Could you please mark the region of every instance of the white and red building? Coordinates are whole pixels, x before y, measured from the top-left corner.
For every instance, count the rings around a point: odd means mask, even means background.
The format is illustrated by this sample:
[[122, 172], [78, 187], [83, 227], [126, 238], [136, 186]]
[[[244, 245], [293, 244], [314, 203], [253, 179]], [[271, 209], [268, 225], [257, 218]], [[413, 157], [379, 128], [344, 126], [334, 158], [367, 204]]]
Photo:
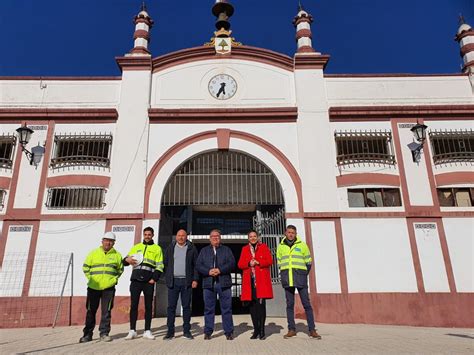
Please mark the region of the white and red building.
[[[228, 244], [244, 243], [243, 230], [252, 225], [252, 218], [284, 209], [287, 223], [297, 225], [299, 235], [309, 244], [315, 262], [310, 277], [310, 290], [318, 322], [335, 322], [474, 327], [474, 131], [474, 30], [464, 23], [457, 34], [464, 60], [463, 73], [440, 75], [327, 75], [324, 70], [331, 57], [320, 53], [311, 40], [312, 16], [301, 8], [294, 20], [298, 49], [293, 57], [237, 43], [230, 35], [230, 3], [218, 0], [213, 10], [218, 18], [216, 36], [211, 43], [153, 58], [147, 47], [153, 22], [144, 8], [135, 18], [134, 48], [126, 55], [116, 59], [122, 74], [117, 77], [0, 77], [0, 183], [2, 206], [0, 213], [0, 265], [11, 252], [28, 252], [28, 261], [19, 272], [23, 285], [15, 296], [34, 300], [35, 256], [44, 251], [74, 252], [73, 323], [82, 324], [86, 289], [81, 267], [86, 254], [99, 244], [102, 233], [113, 229], [119, 238], [115, 246], [124, 256], [132, 245], [140, 240], [142, 227], [154, 226], [159, 244], [166, 245], [179, 227], [185, 227], [197, 242], [214, 226], [222, 227]], [[45, 155], [36, 167], [26, 159], [14, 131], [22, 124], [35, 130], [28, 147], [45, 143]], [[127, 272], [118, 285], [114, 321], [127, 321], [129, 300]], [[425, 142], [418, 155], [411, 152], [419, 147], [410, 128], [419, 123], [427, 126]], [[157, 304], [162, 296], [158, 287]]]

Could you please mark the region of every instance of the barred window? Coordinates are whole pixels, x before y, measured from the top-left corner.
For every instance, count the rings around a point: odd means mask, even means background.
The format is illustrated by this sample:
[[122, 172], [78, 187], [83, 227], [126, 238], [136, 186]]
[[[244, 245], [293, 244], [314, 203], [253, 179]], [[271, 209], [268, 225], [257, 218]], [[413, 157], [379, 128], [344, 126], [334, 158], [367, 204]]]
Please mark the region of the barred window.
[[72, 166], [93, 166], [104, 167], [106, 168], [110, 166], [110, 157], [112, 141], [112, 135], [91, 134], [75, 135], [60, 134], [54, 137], [55, 147], [51, 164], [51, 168], [58, 168]]
[[105, 205], [105, 195], [106, 191], [104, 188], [92, 187], [63, 187], [59, 188], [49, 188], [46, 206], [51, 209], [102, 209]]
[[373, 163], [394, 165], [396, 162], [392, 144], [392, 136], [390, 131], [348, 131], [344, 132], [335, 132], [335, 138], [337, 153], [337, 165], [346, 165], [364, 163]]
[[461, 188], [440, 188], [436, 191], [438, 191], [438, 195], [439, 201], [441, 206], [448, 207], [470, 207], [474, 205], [474, 188], [463, 187]]
[[364, 189], [348, 189], [348, 195], [349, 207], [390, 207], [401, 206], [401, 200], [400, 193], [399, 189], [389, 188], [368, 188]]
[[435, 164], [439, 164], [455, 162], [474, 162], [474, 134], [472, 130], [445, 130], [443, 131], [433, 131], [429, 132], [429, 136], [431, 143], [433, 154], [433, 160]]
[[12, 167], [13, 155], [14, 149], [16, 142], [16, 136], [12, 135], [1, 135], [0, 138], [0, 168], [11, 169]]
[[0, 190], [0, 209], [1, 211], [4, 207], [4, 203], [5, 201], [6, 191], [4, 190]]

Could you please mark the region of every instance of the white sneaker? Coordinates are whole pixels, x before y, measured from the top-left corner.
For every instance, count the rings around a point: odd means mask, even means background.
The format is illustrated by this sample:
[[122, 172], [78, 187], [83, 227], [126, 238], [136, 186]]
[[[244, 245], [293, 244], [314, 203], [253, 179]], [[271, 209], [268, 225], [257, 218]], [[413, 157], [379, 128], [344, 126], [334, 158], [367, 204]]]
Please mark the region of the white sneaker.
[[150, 330], [146, 330], [143, 334], [143, 338], [145, 339], [154, 340], [155, 338], [155, 337], [151, 332]]
[[125, 338], [125, 340], [131, 340], [136, 338], [137, 336], [137, 332], [134, 330], [130, 330], [128, 334]]

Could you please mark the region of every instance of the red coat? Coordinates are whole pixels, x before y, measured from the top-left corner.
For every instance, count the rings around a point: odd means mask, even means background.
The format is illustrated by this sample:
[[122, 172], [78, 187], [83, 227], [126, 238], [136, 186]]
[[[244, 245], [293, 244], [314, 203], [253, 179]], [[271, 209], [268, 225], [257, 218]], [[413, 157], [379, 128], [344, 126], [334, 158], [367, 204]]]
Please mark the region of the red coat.
[[[269, 299], [273, 298], [270, 267], [273, 261], [271, 253], [267, 245], [263, 243], [258, 245], [255, 258], [260, 264], [255, 266], [256, 280], [256, 290], [257, 298]], [[252, 272], [249, 263], [252, 259], [252, 255], [250, 249], [250, 245], [246, 244], [242, 249], [241, 255], [237, 266], [243, 271], [242, 280], [242, 286], [241, 301], [252, 301], [251, 286], [251, 274]]]

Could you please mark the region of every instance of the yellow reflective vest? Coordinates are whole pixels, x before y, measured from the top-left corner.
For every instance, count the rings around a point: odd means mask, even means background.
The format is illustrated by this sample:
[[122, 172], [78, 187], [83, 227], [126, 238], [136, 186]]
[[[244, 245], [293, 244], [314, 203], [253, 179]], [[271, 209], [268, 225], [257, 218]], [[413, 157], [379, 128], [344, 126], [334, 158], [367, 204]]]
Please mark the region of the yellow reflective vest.
[[123, 272], [122, 256], [113, 247], [107, 252], [105, 252], [102, 246], [90, 252], [83, 263], [83, 271], [88, 281], [88, 287], [95, 290], [103, 290], [115, 286], [117, 283], [119, 278]]
[[301, 288], [308, 287], [308, 273], [311, 267], [312, 260], [309, 248], [305, 242], [304, 242], [297, 236], [292, 246], [290, 247], [285, 243], [286, 237], [281, 241], [277, 249], [277, 260], [280, 271], [282, 286], [286, 288], [289, 287], [296, 287]]
[[131, 280], [146, 281], [146, 282], [152, 278], [156, 281], [158, 280], [159, 276], [164, 270], [163, 253], [161, 248], [159, 245], [155, 244], [148, 245], [143, 243], [138, 243], [132, 247], [128, 255], [129, 256], [136, 254], [143, 254], [143, 262], [139, 265], [134, 265], [132, 273]]

